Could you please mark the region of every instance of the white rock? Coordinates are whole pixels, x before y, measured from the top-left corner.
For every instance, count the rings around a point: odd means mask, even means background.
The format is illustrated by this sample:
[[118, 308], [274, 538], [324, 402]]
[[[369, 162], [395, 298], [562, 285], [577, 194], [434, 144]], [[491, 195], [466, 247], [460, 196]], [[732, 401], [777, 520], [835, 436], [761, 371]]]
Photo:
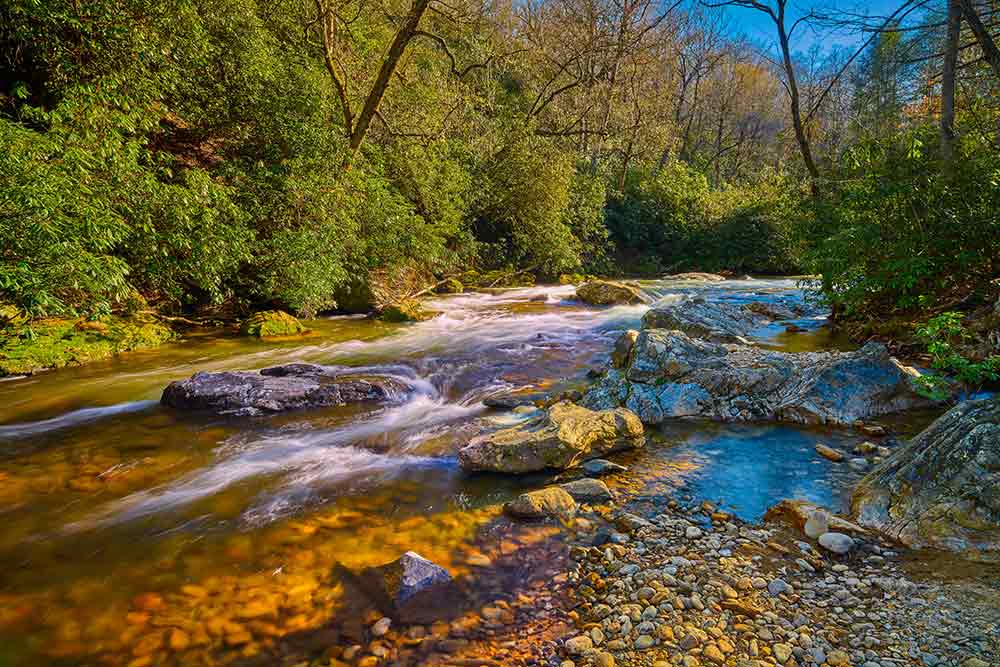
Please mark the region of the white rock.
[[842, 555], [848, 553], [854, 546], [854, 540], [849, 536], [841, 533], [833, 532], [828, 532], [819, 536], [818, 541], [820, 546], [834, 553]]

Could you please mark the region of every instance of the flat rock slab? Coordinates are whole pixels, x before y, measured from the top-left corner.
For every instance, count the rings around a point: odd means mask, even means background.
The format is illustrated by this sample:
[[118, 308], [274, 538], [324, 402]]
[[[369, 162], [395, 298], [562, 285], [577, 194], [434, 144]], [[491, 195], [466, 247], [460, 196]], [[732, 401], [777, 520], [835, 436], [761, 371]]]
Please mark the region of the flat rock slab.
[[223, 414], [254, 415], [310, 408], [333, 407], [365, 402], [384, 401], [399, 398], [407, 392], [407, 386], [394, 378], [378, 376], [351, 376], [348, 369], [333, 369], [311, 364], [289, 364], [256, 371], [199, 372], [186, 380], [174, 382], [167, 386], [161, 397], [161, 403], [178, 409], [211, 411]]
[[641, 290], [634, 286], [618, 282], [597, 280], [585, 283], [576, 289], [576, 298], [590, 305], [605, 306], [609, 305], [642, 303], [646, 300]]
[[640, 447], [645, 443], [643, 425], [636, 415], [625, 409], [617, 407], [602, 411], [593, 411], [562, 400], [532, 419], [515, 426], [476, 437], [459, 452], [459, 463], [466, 471], [521, 473], [551, 469], [565, 469], [615, 451]]
[[869, 473], [858, 485], [852, 498], [852, 509], [860, 524], [880, 531], [914, 548], [929, 547], [957, 552], [980, 560], [1000, 560], [1000, 398], [969, 401], [954, 407]]
[[548, 518], [567, 520], [573, 517], [577, 510], [577, 505], [571, 494], [563, 488], [554, 486], [539, 490], [525, 493], [505, 504], [504, 509], [506, 513], [515, 518], [529, 520], [536, 520]]
[[745, 345], [721, 344], [692, 338], [679, 331], [654, 329], [641, 331], [631, 352], [627, 368], [611, 368], [586, 395], [581, 404], [599, 411], [624, 405], [646, 424], [656, 424], [675, 418], [696, 417], [727, 421], [775, 420], [808, 424], [851, 424], [868, 418], [931, 404], [916, 391], [915, 380], [920, 374], [894, 360], [882, 344], [871, 343], [854, 352], [782, 353]]

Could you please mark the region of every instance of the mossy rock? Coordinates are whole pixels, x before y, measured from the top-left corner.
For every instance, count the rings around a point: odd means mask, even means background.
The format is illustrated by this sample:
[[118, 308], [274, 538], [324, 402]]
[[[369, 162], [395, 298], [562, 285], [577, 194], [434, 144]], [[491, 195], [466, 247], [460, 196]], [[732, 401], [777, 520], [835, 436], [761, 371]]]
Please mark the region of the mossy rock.
[[422, 307], [418, 301], [414, 300], [408, 300], [399, 303], [390, 305], [385, 307], [380, 314], [380, 318], [384, 321], [389, 322], [417, 322], [431, 319], [437, 315], [437, 312], [428, 310]]
[[156, 347], [174, 338], [175, 334], [171, 329], [153, 320], [112, 318], [97, 320], [48, 319], [31, 321], [18, 326], [8, 326], [0, 332], [0, 375], [30, 374], [44, 370], [73, 366], [105, 359], [126, 351]]
[[448, 278], [445, 282], [436, 289], [436, 292], [442, 294], [453, 294], [462, 293], [465, 288], [462, 282], [456, 278]]
[[558, 277], [558, 281], [560, 285], [580, 284], [586, 281], [586, 276], [578, 273], [574, 273], [572, 274], [560, 274]]
[[370, 313], [375, 309], [376, 300], [370, 284], [366, 281], [355, 280], [340, 287], [333, 295], [337, 310], [354, 314]]
[[296, 336], [308, 332], [307, 328], [295, 317], [283, 311], [272, 310], [257, 312], [242, 322], [240, 329], [241, 335], [252, 336], [262, 338]]

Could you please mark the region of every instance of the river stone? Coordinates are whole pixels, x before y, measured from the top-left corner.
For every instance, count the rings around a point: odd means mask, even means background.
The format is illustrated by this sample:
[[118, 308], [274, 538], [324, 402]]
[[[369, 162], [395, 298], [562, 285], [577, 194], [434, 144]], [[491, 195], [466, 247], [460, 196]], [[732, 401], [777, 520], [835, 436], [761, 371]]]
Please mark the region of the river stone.
[[576, 514], [577, 506], [572, 496], [565, 490], [559, 487], [547, 487], [547, 488], [522, 494], [504, 505], [504, 509], [508, 514], [516, 518], [533, 520], [533, 519], [556, 518], [566, 520], [571, 518]]
[[466, 471], [486, 471], [512, 473], [521, 473], [549, 469], [564, 469], [577, 465], [583, 461], [616, 451], [641, 447], [644, 443], [643, 426], [634, 413], [622, 408], [593, 411], [562, 400], [532, 419], [512, 427], [476, 437], [459, 452], [459, 463]]
[[627, 467], [604, 459], [592, 459], [583, 463], [581, 466], [582, 471], [586, 474], [593, 477], [609, 474], [620, 473], [629, 471]]
[[585, 635], [580, 635], [566, 640], [565, 647], [565, 652], [569, 655], [582, 655], [590, 652], [593, 648], [593, 644], [591, 638]]
[[176, 408], [190, 410], [209, 410], [224, 414], [253, 415], [309, 408], [334, 407], [357, 403], [399, 399], [407, 389], [397, 380], [388, 377], [352, 375], [343, 369], [332, 369], [310, 364], [290, 364], [256, 371], [199, 372], [186, 380], [173, 382], [164, 389], [160, 403]]
[[403, 624], [430, 623], [442, 617], [444, 609], [454, 609], [460, 598], [459, 594], [450, 574], [443, 568], [410, 550], [393, 562], [363, 570], [358, 578], [363, 590], [369, 594], [376, 606], [392, 619]]
[[818, 539], [819, 546], [839, 555], [847, 554], [854, 546], [854, 540], [849, 536], [845, 534], [836, 532], [827, 532], [820, 535]]
[[806, 521], [804, 527], [804, 533], [809, 537], [813, 539], [817, 539], [823, 534], [829, 531], [829, 515], [823, 510], [815, 510], [809, 514], [809, 518]]
[[602, 502], [613, 500], [614, 496], [606, 484], [602, 481], [590, 478], [584, 478], [561, 484], [560, 487], [571, 495], [575, 500], [583, 502], [593, 501]]
[[810, 502], [802, 500], [790, 500], [786, 499], [769, 508], [763, 517], [766, 522], [779, 522], [784, 523], [801, 532], [805, 532], [805, 526], [813, 514], [819, 511], [823, 512], [827, 515], [828, 529], [839, 532], [862, 535], [868, 532], [865, 528], [832, 514]]
[[608, 369], [598, 383], [588, 391], [581, 403], [592, 409], [605, 410], [624, 405], [647, 424], [658, 424], [672, 418], [699, 417], [728, 421], [774, 420], [810, 424], [850, 424], [865, 418], [928, 405], [929, 401], [916, 392], [915, 381], [920, 374], [892, 358], [883, 344], [871, 343], [854, 352], [786, 353], [742, 345], [725, 345], [694, 339], [681, 332], [656, 329], [641, 331], [626, 369]]
[[623, 304], [632, 304], [641, 303], [645, 300], [640, 291], [633, 287], [619, 282], [598, 280], [585, 283], [576, 289], [576, 298], [587, 304], [601, 306]]
[[693, 338], [703, 339], [721, 343], [746, 342], [744, 338], [761, 320], [756, 315], [741, 308], [727, 304], [707, 301], [700, 297], [690, 297], [653, 308], [642, 317], [642, 329], [662, 329], [680, 331]]
[[842, 462], [845, 457], [844, 453], [837, 449], [819, 443], [815, 445], [815, 449], [818, 454], [827, 459], [834, 462]]
[[1000, 398], [964, 402], [951, 409], [869, 473], [856, 487], [852, 500], [852, 509], [859, 523], [878, 530], [911, 547], [924, 548], [929, 547], [964, 553], [970, 557], [993, 560], [1000, 560]]
[[269, 311], [262, 311], [254, 314], [241, 323], [240, 331], [242, 335], [260, 338], [295, 336], [305, 333], [309, 330], [295, 317], [283, 311], [273, 310]]

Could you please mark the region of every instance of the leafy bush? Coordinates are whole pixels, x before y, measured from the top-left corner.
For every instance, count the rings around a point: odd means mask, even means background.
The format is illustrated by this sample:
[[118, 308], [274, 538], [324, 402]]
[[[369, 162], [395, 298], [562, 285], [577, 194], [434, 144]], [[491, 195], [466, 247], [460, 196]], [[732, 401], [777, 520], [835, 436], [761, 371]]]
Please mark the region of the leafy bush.
[[959, 346], [972, 337], [962, 324], [963, 314], [953, 311], [948, 311], [934, 317], [917, 330], [917, 336], [925, 344], [930, 355], [932, 368], [944, 375], [925, 375], [920, 378], [923, 392], [930, 397], [940, 399], [946, 398], [953, 390], [952, 379], [967, 389], [977, 390], [986, 383], [1000, 381], [1000, 356], [995, 355], [978, 362], [974, 362], [964, 356], [959, 350]]

